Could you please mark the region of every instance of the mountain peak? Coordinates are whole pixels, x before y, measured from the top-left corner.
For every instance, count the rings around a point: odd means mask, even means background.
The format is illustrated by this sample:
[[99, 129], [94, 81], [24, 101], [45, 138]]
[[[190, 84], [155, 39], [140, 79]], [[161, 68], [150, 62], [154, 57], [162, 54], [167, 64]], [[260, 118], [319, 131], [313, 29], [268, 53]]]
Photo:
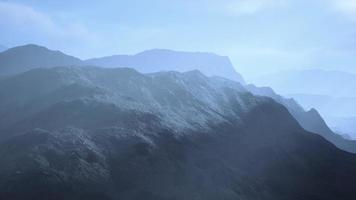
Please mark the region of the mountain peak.
[[38, 52], [55, 52], [63, 54], [63, 53], [57, 50], [51, 50], [46, 47], [34, 44], [25, 44], [27, 45], [17, 46], [6, 50], [6, 52], [10, 52], [23, 53], [35, 51]]
[[67, 55], [59, 51], [51, 50], [45, 47], [33, 44], [29, 44], [27, 45], [19, 46], [12, 48], [0, 53], [0, 74], [12, 74], [27, 71], [31, 69], [35, 68], [46, 67], [44, 68], [59, 66], [82, 65], [82, 61], [79, 59], [72, 56]]
[[30, 44], [32, 43], [23, 45], [19, 46], [13, 48], [15, 49], [16, 48], [38, 48], [45, 49], [49, 50], [49, 49], [43, 46], [42, 46], [35, 44]]
[[193, 70], [192, 70], [184, 72], [184, 74], [197, 76], [204, 77], [206, 76], [199, 70], [195, 69]]

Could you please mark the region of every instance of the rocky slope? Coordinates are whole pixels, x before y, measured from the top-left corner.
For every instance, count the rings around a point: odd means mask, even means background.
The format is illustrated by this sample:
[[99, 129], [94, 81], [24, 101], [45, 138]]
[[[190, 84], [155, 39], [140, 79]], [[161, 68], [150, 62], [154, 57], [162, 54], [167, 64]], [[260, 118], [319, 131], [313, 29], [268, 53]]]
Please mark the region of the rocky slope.
[[196, 70], [184, 73], [166, 72], [144, 75], [130, 69], [105, 69], [93, 67], [60, 67], [48, 69], [38, 69], [0, 80], [0, 125], [1, 129], [0, 162], [0, 199], [170, 199], [327, 199], [355, 199], [353, 184], [356, 180], [355, 166], [356, 156], [338, 149], [318, 135], [305, 131], [291, 115], [286, 108], [269, 98], [254, 96], [237, 83], [222, 78], [208, 78]]

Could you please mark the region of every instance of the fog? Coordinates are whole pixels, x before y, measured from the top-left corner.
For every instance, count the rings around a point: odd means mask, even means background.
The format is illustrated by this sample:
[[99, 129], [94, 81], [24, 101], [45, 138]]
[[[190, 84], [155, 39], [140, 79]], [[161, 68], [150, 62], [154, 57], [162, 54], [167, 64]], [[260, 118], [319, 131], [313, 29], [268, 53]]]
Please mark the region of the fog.
[[71, 1], [67, 0], [38, 1], [34, 0], [0, 0], [0, 199], [22, 200], [33, 199], [81, 200], [169, 200], [182, 199], [209, 200], [224, 199], [228, 200], [343, 199], [356, 199], [356, 92], [356, 0], [146, 0]]

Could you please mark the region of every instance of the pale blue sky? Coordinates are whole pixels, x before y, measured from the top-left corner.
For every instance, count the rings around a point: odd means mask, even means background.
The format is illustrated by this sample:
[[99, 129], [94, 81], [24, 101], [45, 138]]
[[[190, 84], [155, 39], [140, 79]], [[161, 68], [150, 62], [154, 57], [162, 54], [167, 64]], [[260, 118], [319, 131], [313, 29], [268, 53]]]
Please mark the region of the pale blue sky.
[[0, 1], [0, 44], [10, 47], [28, 43], [34, 43], [61, 50], [66, 53], [82, 58], [95, 57], [116, 54], [131, 54], [153, 48], [164, 48], [189, 51], [207, 51], [229, 56], [238, 70], [247, 78], [280, 70], [312, 68], [335, 69], [356, 72], [356, 0], [200, 0], [116, 0], [98, 1], [53, 0], [49, 1], [41, 0], [22, 0]]

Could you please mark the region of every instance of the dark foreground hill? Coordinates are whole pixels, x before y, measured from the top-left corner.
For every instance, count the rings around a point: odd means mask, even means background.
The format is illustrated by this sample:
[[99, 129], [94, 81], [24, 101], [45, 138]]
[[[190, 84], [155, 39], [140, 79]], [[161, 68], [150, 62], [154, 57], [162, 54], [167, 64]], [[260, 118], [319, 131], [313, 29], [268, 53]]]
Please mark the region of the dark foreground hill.
[[354, 186], [356, 179], [356, 156], [338, 149], [318, 135], [305, 131], [291, 115], [286, 108], [269, 98], [255, 96], [248, 92], [238, 83], [218, 78], [208, 78], [197, 71], [182, 73], [168, 72], [143, 75], [131, 69], [106, 69], [91, 67], [59, 67], [48, 69], [38, 69], [0, 80], [0, 125], [1, 129], [0, 162], [0, 199], [142, 199], [146, 200], [173, 199], [245, 199], [249, 200], [316, 199], [355, 199]]

